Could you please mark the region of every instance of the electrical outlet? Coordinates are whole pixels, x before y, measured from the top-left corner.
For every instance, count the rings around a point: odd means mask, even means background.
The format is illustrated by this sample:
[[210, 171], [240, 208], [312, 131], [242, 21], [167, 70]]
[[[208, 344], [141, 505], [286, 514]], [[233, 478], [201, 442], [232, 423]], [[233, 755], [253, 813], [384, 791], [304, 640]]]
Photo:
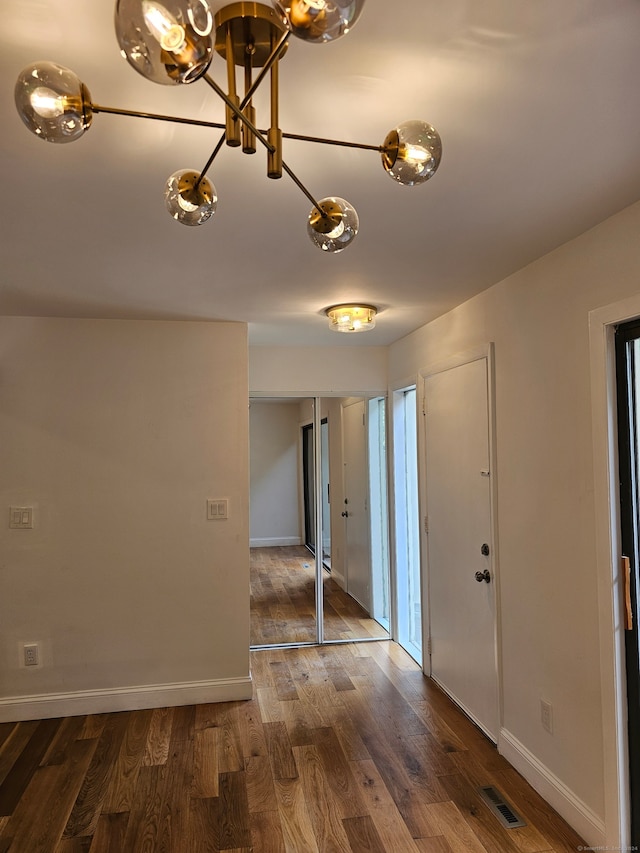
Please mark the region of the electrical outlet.
[[541, 721], [544, 729], [551, 734], [553, 733], [553, 721], [552, 704], [542, 699], [540, 701], [541, 717]]
[[36, 642], [31, 644], [25, 644], [23, 647], [23, 656], [24, 666], [38, 666], [40, 662], [40, 653], [39, 646]]

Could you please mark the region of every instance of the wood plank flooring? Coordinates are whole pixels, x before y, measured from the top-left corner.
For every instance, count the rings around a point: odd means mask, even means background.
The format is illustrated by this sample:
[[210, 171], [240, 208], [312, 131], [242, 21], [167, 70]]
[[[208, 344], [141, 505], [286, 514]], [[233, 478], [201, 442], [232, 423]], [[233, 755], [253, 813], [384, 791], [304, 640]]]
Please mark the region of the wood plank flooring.
[[[157, 709], [0, 725], [0, 853], [358, 853], [575, 853], [582, 840], [557, 816], [396, 644], [386, 642], [254, 651], [251, 656], [255, 695], [251, 701]], [[505, 830], [477, 795], [480, 785], [495, 785], [527, 823], [527, 827]]]
[[[315, 597], [315, 557], [302, 546], [251, 548], [251, 646], [316, 642]], [[326, 571], [324, 577], [324, 631], [326, 640], [348, 640], [370, 638], [387, 638], [388, 634], [355, 600], [344, 592]]]

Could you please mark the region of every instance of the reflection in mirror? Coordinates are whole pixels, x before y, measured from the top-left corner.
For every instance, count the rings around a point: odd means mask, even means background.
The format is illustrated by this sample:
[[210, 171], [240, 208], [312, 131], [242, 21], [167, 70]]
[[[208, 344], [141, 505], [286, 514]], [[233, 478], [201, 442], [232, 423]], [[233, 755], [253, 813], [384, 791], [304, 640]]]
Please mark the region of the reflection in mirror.
[[304, 465], [305, 429], [313, 419], [313, 400], [294, 398], [262, 399], [251, 399], [249, 412], [250, 460], [251, 646], [311, 643], [317, 642], [316, 601], [316, 571], [314, 555], [306, 544]]
[[[386, 454], [385, 399], [346, 398], [253, 398], [250, 405], [251, 646], [255, 647], [306, 643], [382, 639], [389, 638], [389, 565]], [[316, 593], [316, 579], [322, 577], [322, 595]]]
[[383, 397], [371, 398], [324, 398], [321, 403], [329, 425], [329, 454], [331, 541], [331, 579], [324, 582], [324, 637], [326, 642], [389, 638], [389, 564], [386, 453], [385, 402]]

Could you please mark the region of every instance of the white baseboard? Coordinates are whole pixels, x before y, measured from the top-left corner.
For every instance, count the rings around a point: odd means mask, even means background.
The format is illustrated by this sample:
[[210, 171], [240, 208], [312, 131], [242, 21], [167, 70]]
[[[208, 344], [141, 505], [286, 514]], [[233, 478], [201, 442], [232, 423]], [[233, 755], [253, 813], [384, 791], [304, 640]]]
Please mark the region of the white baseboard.
[[605, 825], [603, 820], [597, 815], [582, 801], [556, 776], [544, 765], [516, 738], [508, 730], [502, 729], [498, 740], [498, 750], [529, 783], [576, 831], [592, 849], [605, 849]]
[[93, 690], [63, 693], [0, 698], [0, 722], [13, 722], [40, 719], [184, 705], [246, 700], [252, 697], [252, 687], [251, 676], [241, 678], [154, 685], [147, 685], [105, 690]]
[[283, 537], [277, 538], [250, 538], [250, 547], [264, 547], [287, 546], [298, 546], [303, 544], [303, 543], [300, 537]]

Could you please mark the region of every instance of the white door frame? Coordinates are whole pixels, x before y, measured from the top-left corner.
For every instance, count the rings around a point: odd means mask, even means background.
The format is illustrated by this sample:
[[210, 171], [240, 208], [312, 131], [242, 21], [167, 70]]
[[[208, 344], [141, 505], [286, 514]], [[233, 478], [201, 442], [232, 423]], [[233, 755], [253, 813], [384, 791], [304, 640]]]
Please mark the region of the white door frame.
[[618, 480], [615, 349], [614, 343], [615, 325], [640, 317], [640, 294], [589, 312], [595, 517], [600, 643], [600, 658], [604, 759], [605, 832], [604, 845], [616, 849], [625, 849], [630, 843], [629, 777], [624, 636], [622, 609], [623, 596], [621, 571], [620, 514]]
[[495, 411], [495, 372], [494, 343], [489, 343], [460, 352], [429, 365], [419, 371], [418, 394], [418, 415], [419, 421], [418, 438], [419, 484], [421, 562], [424, 568], [422, 605], [423, 615], [423, 648], [428, 654], [423, 654], [425, 674], [431, 675], [431, 662], [429, 638], [431, 631], [429, 616], [429, 584], [428, 543], [424, 522], [426, 511], [426, 452], [425, 409], [425, 380], [431, 376], [474, 361], [485, 359], [487, 364], [488, 419], [489, 437], [491, 538], [490, 542], [495, 596], [494, 637], [494, 651], [496, 678], [498, 716], [497, 725], [497, 743], [499, 750], [503, 720], [503, 700], [502, 677], [500, 586], [497, 507], [497, 483]]

